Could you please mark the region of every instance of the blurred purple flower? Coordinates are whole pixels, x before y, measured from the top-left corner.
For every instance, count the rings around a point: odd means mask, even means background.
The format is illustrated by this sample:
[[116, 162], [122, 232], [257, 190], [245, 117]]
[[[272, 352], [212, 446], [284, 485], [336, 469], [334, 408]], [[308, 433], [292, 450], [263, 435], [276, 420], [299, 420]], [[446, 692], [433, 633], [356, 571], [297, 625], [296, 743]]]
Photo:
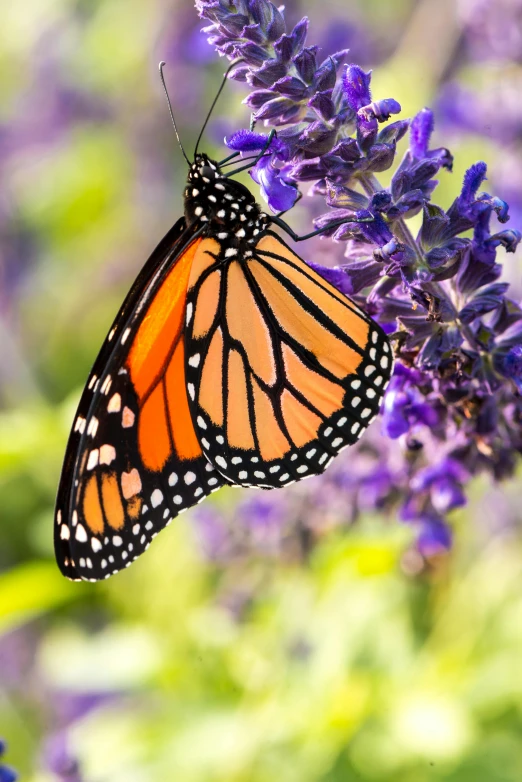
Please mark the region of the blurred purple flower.
[[4, 741], [0, 739], [0, 782], [15, 782], [18, 778], [18, 774], [10, 767], [2, 763], [1, 760], [6, 750], [6, 745]]
[[[282, 10], [267, 0], [196, 0], [200, 15], [211, 23], [205, 29], [209, 42], [228, 58], [241, 58], [230, 77], [246, 83], [251, 90], [246, 100], [256, 119], [279, 130], [254, 174], [274, 208], [290, 207], [300, 184], [311, 182], [311, 193], [323, 195], [330, 210], [315, 219], [315, 226], [345, 245], [346, 264], [330, 271], [332, 282], [349, 294], [382, 325], [395, 343], [396, 370], [384, 400], [381, 439], [369, 434], [350, 453], [350, 470], [332, 467], [320, 481], [322, 498], [309, 501], [299, 512], [307, 524], [342, 504], [345, 519], [354, 519], [362, 508], [394, 509], [417, 530], [419, 551], [427, 556], [449, 548], [451, 537], [446, 523], [449, 512], [465, 503], [465, 485], [472, 476], [484, 470], [497, 479], [512, 474], [522, 446], [521, 358], [522, 311], [508, 295], [508, 283], [500, 281], [499, 248], [513, 254], [521, 239], [520, 231], [502, 227], [509, 220], [508, 203], [483, 191], [488, 167], [481, 161], [468, 168], [459, 194], [446, 211], [431, 201], [441, 170], [452, 171], [453, 157], [446, 147], [430, 148], [435, 119], [431, 110], [425, 107], [411, 120], [398, 120], [379, 127], [401, 110], [394, 98], [374, 99], [371, 93], [371, 72], [347, 61], [344, 49], [318, 64], [316, 46], [307, 46], [308, 20], [304, 18], [287, 34]], [[227, 143], [244, 154], [264, 149], [266, 136], [239, 130]], [[397, 165], [396, 145], [409, 130], [409, 146]], [[419, 213], [422, 218], [419, 233], [414, 237], [407, 220]], [[390, 187], [380, 185], [378, 173], [392, 169]], [[294, 494], [310, 498], [309, 490], [298, 486]]]
[[60, 731], [48, 737], [44, 745], [43, 752], [43, 765], [62, 782], [82, 782], [83, 777], [80, 772], [78, 761], [71, 752], [66, 731]]

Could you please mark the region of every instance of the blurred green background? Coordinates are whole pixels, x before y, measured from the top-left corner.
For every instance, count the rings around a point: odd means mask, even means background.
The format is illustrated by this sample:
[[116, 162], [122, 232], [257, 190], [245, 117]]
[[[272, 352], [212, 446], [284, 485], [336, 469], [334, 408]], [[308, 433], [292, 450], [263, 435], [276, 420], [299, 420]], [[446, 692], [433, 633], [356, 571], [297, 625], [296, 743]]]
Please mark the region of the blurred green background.
[[[189, 150], [217, 87], [224, 66], [199, 33], [201, 25], [189, 0], [29, 0], [1, 4], [0, 27], [0, 734], [9, 744], [8, 760], [27, 780], [231, 782], [520, 782], [522, 776], [522, 544], [517, 482], [497, 488], [476, 483], [469, 507], [455, 517], [455, 549], [449, 558], [423, 566], [410, 548], [411, 532], [393, 519], [365, 518], [349, 529], [326, 530], [311, 547], [292, 545], [299, 531], [286, 530], [287, 547], [246, 545], [240, 555], [214, 560], [205, 555], [204, 531], [190, 512], [178, 519], [133, 567], [101, 585], [69, 583], [57, 572], [52, 547], [53, 503], [69, 427], [89, 367], [132, 280], [159, 239], [180, 214], [184, 163], [173, 136], [157, 73], [159, 59], [167, 60], [166, 74], [182, 137]], [[399, 99], [406, 117], [427, 104], [435, 106], [449, 84], [460, 84], [484, 101], [479, 112], [470, 106], [474, 127], [438, 126], [434, 145], [450, 146], [456, 157], [455, 169], [436, 193], [444, 207], [457, 195], [463, 170], [479, 157], [490, 163], [490, 179], [501, 197], [512, 198], [512, 214], [522, 214], [519, 95], [522, 48], [506, 45], [521, 28], [520, 3], [436, 0], [303, 0], [287, 3], [287, 19], [293, 23], [306, 13], [312, 20], [309, 41], [322, 44], [325, 54], [349, 46], [355, 62], [374, 70], [374, 95]], [[206, 135], [207, 150], [218, 155], [226, 132], [248, 124], [242, 85], [229, 85]], [[241, 493], [225, 489], [211, 500], [227, 509]], [[520, 264], [510, 259], [508, 276], [520, 291]], [[498, 128], [499, 117], [512, 119], [515, 130], [505, 138]], [[302, 204], [290, 218], [296, 228], [308, 218]]]

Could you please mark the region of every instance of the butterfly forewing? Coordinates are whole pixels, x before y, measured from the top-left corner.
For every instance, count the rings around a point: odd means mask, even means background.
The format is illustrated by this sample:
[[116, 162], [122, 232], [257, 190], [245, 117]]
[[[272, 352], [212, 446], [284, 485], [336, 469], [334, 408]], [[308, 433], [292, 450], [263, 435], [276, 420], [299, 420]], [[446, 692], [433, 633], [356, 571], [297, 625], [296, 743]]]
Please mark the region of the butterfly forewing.
[[200, 240], [184, 230], [182, 221], [160, 245], [134, 285], [97, 359], [78, 409], [68, 447], [56, 505], [55, 545], [58, 562], [63, 573], [71, 578], [101, 579], [125, 567], [146, 549], [156, 534], [184, 509], [192, 506], [223, 484], [223, 480], [204, 456], [193, 428], [189, 410], [184, 369], [185, 357], [184, 333], [187, 283]]
[[215, 246], [204, 278], [192, 287], [188, 300], [193, 314], [188, 336], [191, 358], [186, 365], [187, 379], [194, 390], [191, 408], [204, 451], [219, 472], [232, 484], [273, 488], [322, 472], [339, 451], [356, 441], [376, 415], [392, 369], [392, 356], [386, 336], [361, 310], [302, 261], [277, 235], [269, 231], [261, 237], [252, 254], [224, 264]]

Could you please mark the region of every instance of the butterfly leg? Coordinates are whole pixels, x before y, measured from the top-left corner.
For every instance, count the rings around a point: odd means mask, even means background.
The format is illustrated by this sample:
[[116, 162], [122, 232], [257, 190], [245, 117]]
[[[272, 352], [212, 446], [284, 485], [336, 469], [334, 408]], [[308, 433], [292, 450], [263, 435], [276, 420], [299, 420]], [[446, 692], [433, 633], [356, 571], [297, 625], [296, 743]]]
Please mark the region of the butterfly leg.
[[357, 223], [372, 222], [374, 218], [373, 217], [364, 219], [351, 218], [340, 220], [324, 228], [318, 229], [302, 236], [299, 236], [285, 221], [281, 220], [280, 215], [270, 217], [271, 222], [279, 227], [283, 230], [296, 242], [302, 241], [322, 234], [331, 229], [350, 222]]

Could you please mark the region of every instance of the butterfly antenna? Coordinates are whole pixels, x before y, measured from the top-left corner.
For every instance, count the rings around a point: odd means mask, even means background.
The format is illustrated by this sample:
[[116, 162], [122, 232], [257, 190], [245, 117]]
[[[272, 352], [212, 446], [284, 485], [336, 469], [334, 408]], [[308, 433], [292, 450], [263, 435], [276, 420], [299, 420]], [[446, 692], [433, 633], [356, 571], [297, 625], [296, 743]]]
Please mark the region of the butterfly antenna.
[[171, 103], [170, 99], [166, 85], [164, 76], [163, 72], [163, 68], [165, 65], [165, 61], [160, 61], [159, 66], [160, 78], [164, 89], [167, 101], [172, 122], [178, 143], [183, 155], [189, 166], [191, 165], [191, 161], [189, 160], [181, 142], [180, 138], [174, 117]]
[[242, 57], [232, 62], [227, 69], [223, 77], [221, 84], [209, 110], [198, 137], [194, 153], [194, 158], [197, 154], [199, 145], [210, 118], [218, 100], [223, 90], [229, 75], [235, 66], [244, 61]]

